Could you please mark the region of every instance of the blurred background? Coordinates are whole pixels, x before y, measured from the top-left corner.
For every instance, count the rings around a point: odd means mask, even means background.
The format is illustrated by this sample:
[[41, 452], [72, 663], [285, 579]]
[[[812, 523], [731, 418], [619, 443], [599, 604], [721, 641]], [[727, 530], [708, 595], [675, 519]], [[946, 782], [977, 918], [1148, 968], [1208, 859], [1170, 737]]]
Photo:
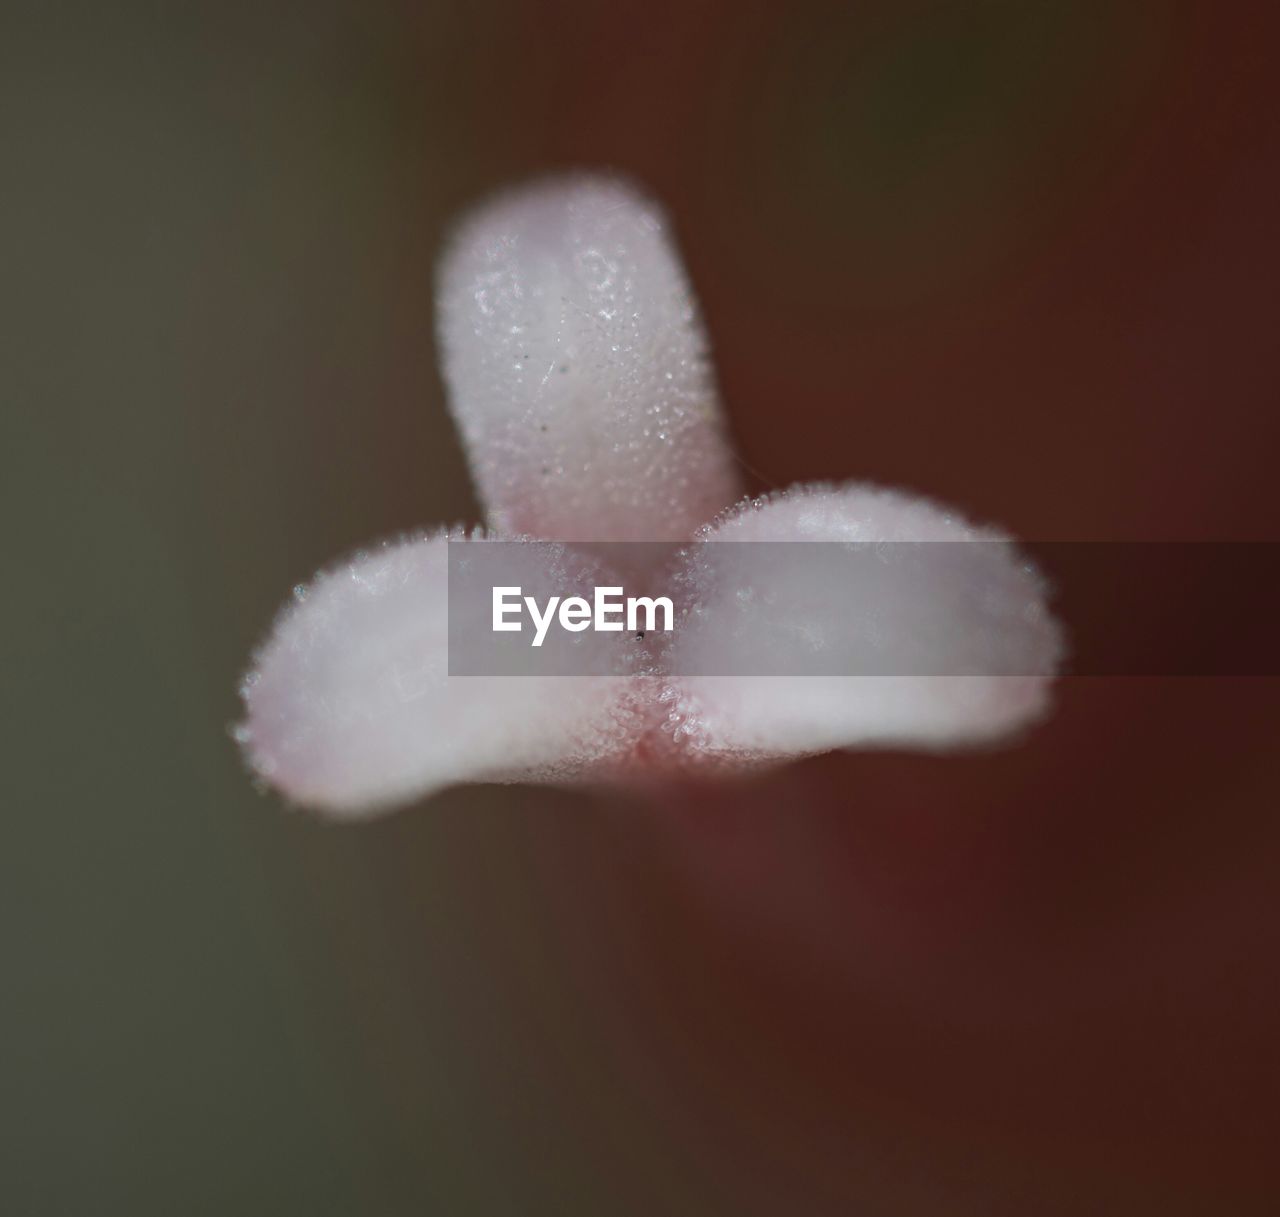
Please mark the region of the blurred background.
[[928, 492], [1033, 540], [1276, 540], [1278, 204], [1276, 16], [1268, 4], [1091, 0], [822, 3], [259, 1], [255, 3], [5, 5], [0, 20], [0, 314], [7, 698], [0, 982], [0, 1211], [26, 1214], [723, 1215], [1259, 1214], [1280, 1211], [1278, 691], [1274, 680], [1068, 678], [1054, 719], [1017, 748], [947, 759], [876, 752], [819, 759], [758, 781], [652, 799], [519, 788], [458, 790], [363, 827], [331, 826], [253, 791], [228, 736], [242, 667], [291, 586], [345, 551], [400, 530], [479, 517], [443, 403], [432, 335], [433, 261], [454, 216], [492, 189], [556, 167], [617, 167], [649, 185], [669, 207], [706, 314], [739, 450], [764, 485], [856, 475]]

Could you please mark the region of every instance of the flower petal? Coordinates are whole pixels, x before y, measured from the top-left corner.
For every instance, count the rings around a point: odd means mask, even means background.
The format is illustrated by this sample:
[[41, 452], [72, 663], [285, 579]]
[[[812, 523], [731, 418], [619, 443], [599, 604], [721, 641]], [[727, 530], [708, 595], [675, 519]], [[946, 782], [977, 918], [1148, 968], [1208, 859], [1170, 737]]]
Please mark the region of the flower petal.
[[[873, 744], [935, 748], [993, 740], [1031, 722], [1048, 707], [1048, 687], [1062, 654], [1061, 630], [1047, 609], [1045, 583], [1001, 533], [973, 526], [946, 508], [897, 492], [857, 484], [838, 487], [802, 487], [744, 505], [700, 533], [706, 542], [843, 542], [844, 548], [777, 544], [693, 546], [683, 574], [693, 609], [678, 625], [668, 653], [670, 728], [685, 738], [689, 753], [744, 762]], [[759, 655], [767, 653], [776, 674], [760, 675]], [[841, 560], [849, 542], [860, 559]], [[915, 544], [922, 542], [986, 542], [966, 545]], [[736, 661], [744, 675], [727, 675]]]
[[443, 261], [438, 291], [438, 327], [450, 407], [461, 432], [476, 482], [495, 530], [566, 540], [683, 540], [741, 493], [729, 450], [697, 308], [660, 208], [617, 179], [582, 176], [550, 180], [501, 197], [466, 220]]
[[[387, 545], [318, 576], [281, 615], [242, 688], [248, 716], [235, 732], [254, 771], [296, 802], [345, 815], [370, 811], [460, 782], [528, 779], [559, 781], [576, 777], [625, 753], [636, 735], [636, 687], [627, 676], [449, 676], [448, 542], [464, 540], [464, 533], [445, 533]], [[507, 546], [504, 566], [531, 596], [576, 594], [595, 580], [590, 566], [558, 545], [533, 545], [528, 548]], [[602, 648], [604, 670], [622, 672], [629, 659], [607, 635], [585, 634], [582, 645]], [[466, 627], [488, 632], [490, 620], [465, 622]]]

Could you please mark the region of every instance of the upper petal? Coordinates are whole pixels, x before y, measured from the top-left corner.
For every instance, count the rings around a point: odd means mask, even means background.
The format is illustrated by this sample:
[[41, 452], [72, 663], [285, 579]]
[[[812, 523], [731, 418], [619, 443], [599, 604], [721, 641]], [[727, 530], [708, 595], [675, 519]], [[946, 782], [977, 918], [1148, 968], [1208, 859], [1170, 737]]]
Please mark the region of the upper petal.
[[438, 292], [438, 326], [449, 405], [463, 437], [475, 479], [495, 529], [564, 540], [682, 540], [740, 495], [697, 308], [672, 240], [667, 219], [657, 205], [617, 179], [581, 176], [550, 180], [504, 195], [471, 215], [459, 229], [442, 263]]

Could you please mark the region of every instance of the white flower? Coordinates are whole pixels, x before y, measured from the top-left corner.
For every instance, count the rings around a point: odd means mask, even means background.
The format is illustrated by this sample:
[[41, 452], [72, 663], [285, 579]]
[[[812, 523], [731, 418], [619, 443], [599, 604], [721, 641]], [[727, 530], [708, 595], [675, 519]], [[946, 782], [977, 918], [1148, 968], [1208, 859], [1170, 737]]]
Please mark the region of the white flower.
[[[784, 676], [679, 676], [699, 669], [697, 647], [713, 642], [692, 628], [659, 654], [657, 673], [587, 677], [452, 677], [447, 674], [446, 543], [541, 537], [569, 545], [530, 547], [520, 584], [535, 595], [591, 574], [571, 543], [598, 541], [937, 541], [1001, 539], [928, 501], [863, 484], [804, 487], [745, 502], [724, 427], [696, 305], [659, 208], [617, 179], [577, 177], [536, 184], [483, 207], [463, 225], [444, 258], [438, 293], [439, 333], [449, 398], [488, 517], [488, 532], [448, 530], [390, 543], [322, 573], [284, 609], [242, 687], [248, 715], [236, 733], [255, 772], [297, 802], [345, 815], [378, 810], [461, 781], [623, 780], [711, 765], [728, 769], [838, 748], [880, 743], [935, 748], [991, 740], [1042, 715], [1062, 644], [1039, 578], [1005, 546], [980, 572], [983, 587], [935, 573], [924, 597], [872, 605], [874, 646], [911, 646], [926, 605], [934, 643], [964, 656], [1017, 653], [1020, 675]], [[745, 644], [775, 628], [781, 606], [744, 599], [694, 544], [682, 573], [704, 604], [730, 606]], [[806, 635], [840, 641], [849, 619], [807, 602]]]

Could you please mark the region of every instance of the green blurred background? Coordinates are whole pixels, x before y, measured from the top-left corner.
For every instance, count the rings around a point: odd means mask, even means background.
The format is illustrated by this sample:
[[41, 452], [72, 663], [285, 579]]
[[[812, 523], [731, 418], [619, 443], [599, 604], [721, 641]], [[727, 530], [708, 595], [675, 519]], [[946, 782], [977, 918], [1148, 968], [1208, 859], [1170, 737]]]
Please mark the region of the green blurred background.
[[479, 518], [439, 382], [432, 333], [433, 260], [452, 219], [487, 191], [550, 168], [613, 165], [649, 184], [670, 207], [707, 315], [740, 452], [764, 483], [863, 475], [929, 492], [1037, 539], [1275, 539], [1277, 201], [1275, 21], [1265, 5], [1082, 0], [836, 4], [264, 2], [5, 6], [0, 17], [0, 271], [7, 630], [0, 1212], [16, 1214], [879, 1215], [1275, 1212], [1277, 860], [1274, 682], [1074, 682], [1055, 721], [1023, 749], [950, 761], [882, 755], [821, 760], [752, 786], [640, 800], [526, 789], [465, 789], [364, 827], [332, 827], [254, 793], [228, 737], [240, 672], [290, 586], [356, 545], [422, 525]]

